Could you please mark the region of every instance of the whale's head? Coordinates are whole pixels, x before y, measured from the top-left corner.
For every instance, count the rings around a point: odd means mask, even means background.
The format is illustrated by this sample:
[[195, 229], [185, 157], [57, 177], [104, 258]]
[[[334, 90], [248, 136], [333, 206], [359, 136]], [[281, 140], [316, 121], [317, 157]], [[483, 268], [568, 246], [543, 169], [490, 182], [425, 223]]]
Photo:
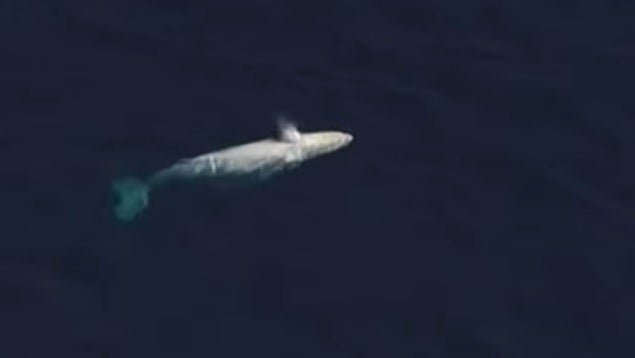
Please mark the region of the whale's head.
[[336, 151], [350, 145], [353, 140], [353, 136], [348, 133], [337, 131], [322, 131], [320, 132], [301, 133], [301, 138], [298, 143], [301, 146], [304, 159], [309, 159]]
[[295, 124], [283, 117], [279, 117], [277, 121], [278, 134], [277, 141], [289, 144], [289, 152], [286, 156], [288, 162], [297, 163], [338, 150], [349, 145], [354, 140], [351, 134], [339, 131], [326, 131], [303, 133], [300, 132]]

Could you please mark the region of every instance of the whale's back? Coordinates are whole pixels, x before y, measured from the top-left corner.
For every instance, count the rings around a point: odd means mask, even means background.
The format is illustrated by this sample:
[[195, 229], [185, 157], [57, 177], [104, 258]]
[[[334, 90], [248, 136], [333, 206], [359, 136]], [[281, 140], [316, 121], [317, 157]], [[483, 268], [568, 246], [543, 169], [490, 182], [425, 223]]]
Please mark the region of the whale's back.
[[271, 139], [268, 139], [224, 149], [203, 156], [203, 160], [210, 160], [214, 162], [215, 170], [215, 175], [219, 176], [226, 175], [234, 176], [249, 175], [263, 175], [284, 169], [289, 155], [292, 151], [292, 144]]
[[241, 182], [251, 182], [267, 178], [288, 166], [290, 156], [293, 152], [292, 144], [269, 139], [230, 147], [195, 157], [181, 160], [168, 168], [156, 174], [151, 180], [157, 184], [176, 179], [201, 179], [222, 182], [226, 184], [232, 181]]

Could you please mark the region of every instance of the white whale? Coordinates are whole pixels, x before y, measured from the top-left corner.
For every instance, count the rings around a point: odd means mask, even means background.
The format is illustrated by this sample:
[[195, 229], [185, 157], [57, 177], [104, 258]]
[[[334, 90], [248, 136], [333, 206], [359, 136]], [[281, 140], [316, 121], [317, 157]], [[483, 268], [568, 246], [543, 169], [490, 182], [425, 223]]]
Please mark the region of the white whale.
[[183, 159], [151, 176], [146, 181], [131, 177], [115, 180], [112, 186], [118, 198], [114, 211], [117, 218], [123, 221], [131, 221], [136, 217], [149, 205], [149, 192], [168, 182], [192, 179], [203, 179], [217, 185], [260, 182], [280, 172], [298, 167], [304, 161], [333, 152], [349, 145], [353, 139], [352, 134], [336, 131], [325, 131], [306, 133], [300, 133], [295, 125], [285, 120], [278, 120], [278, 138], [269, 138], [226, 148], [191, 158]]

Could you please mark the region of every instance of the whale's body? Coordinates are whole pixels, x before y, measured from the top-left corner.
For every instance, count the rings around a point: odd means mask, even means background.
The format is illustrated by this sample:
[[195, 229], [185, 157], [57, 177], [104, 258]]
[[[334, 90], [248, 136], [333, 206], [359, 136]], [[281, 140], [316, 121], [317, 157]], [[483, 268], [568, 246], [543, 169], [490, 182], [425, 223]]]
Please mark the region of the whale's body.
[[292, 169], [309, 159], [329, 153], [345, 146], [352, 140], [352, 136], [339, 132], [316, 132], [304, 134], [294, 142], [271, 138], [231, 147], [187, 159], [183, 159], [171, 166], [158, 172], [149, 179], [149, 183], [156, 185], [169, 181], [181, 179], [206, 179], [212, 182], [229, 182], [233, 180], [250, 179], [254, 180], [266, 179], [275, 174], [285, 170]]
[[125, 179], [116, 181], [113, 186], [121, 198], [120, 202], [115, 208], [115, 213], [119, 219], [126, 221], [131, 220], [148, 205], [149, 191], [170, 182], [192, 179], [202, 179], [218, 185], [253, 183], [267, 179], [276, 174], [297, 167], [305, 161], [330, 153], [347, 146], [353, 141], [353, 136], [347, 133], [336, 131], [327, 131], [307, 133], [301, 133], [290, 123], [280, 121], [279, 126], [279, 133], [277, 138], [269, 138], [226, 148], [191, 158], [183, 159], [172, 165], [156, 173], [144, 182], [137, 179]]

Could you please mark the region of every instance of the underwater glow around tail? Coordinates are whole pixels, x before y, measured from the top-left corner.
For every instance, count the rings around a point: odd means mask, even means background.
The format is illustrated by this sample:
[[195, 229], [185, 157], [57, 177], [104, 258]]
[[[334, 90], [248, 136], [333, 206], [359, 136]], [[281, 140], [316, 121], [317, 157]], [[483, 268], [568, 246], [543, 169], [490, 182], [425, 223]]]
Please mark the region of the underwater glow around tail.
[[113, 181], [112, 186], [115, 193], [117, 202], [116, 203], [114, 209], [115, 216], [122, 221], [130, 221], [137, 217], [149, 204], [149, 197], [150, 187], [143, 182], [142, 180], [134, 178], [124, 178]]

